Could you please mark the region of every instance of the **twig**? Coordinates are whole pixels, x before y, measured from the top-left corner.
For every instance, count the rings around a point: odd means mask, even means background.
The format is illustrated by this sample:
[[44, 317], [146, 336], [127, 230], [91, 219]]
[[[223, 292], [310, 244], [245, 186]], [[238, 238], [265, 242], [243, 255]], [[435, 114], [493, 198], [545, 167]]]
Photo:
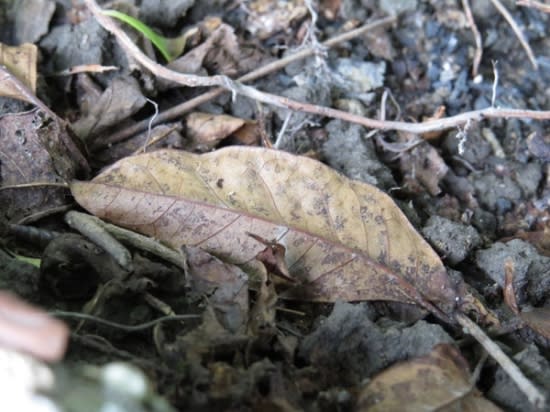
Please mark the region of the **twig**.
[[461, 313], [457, 313], [456, 318], [459, 324], [464, 328], [466, 332], [474, 337], [513, 380], [529, 401], [533, 405], [537, 408], [543, 409], [546, 402], [546, 398], [525, 376], [519, 368], [502, 350], [498, 345], [489, 338], [477, 324]]
[[[290, 55], [267, 64], [238, 78], [237, 81], [244, 82], [252, 81], [282, 69], [291, 63], [314, 55], [318, 52], [318, 48], [314, 47], [308, 47], [300, 50]], [[222, 88], [217, 88], [187, 101], [163, 112], [158, 115], [155, 120], [151, 123], [153, 126], [179, 117], [183, 114], [223, 94], [226, 90]], [[345, 33], [340, 34], [322, 43], [323, 47], [331, 47], [357, 37], [369, 31], [394, 23], [397, 18], [390, 16], [364, 25], [358, 28]], [[115, 143], [130, 137], [148, 128], [149, 120], [146, 119], [120, 131], [105, 139], [102, 143], [106, 145]]]
[[490, 0], [493, 4], [502, 15], [509, 24], [516, 35], [522, 46], [526, 52], [530, 61], [533, 66], [535, 70], [538, 70], [538, 65], [536, 59], [532, 50], [521, 30], [516, 23], [511, 15], [508, 11], [499, 0]]
[[99, 219], [90, 215], [74, 211], [70, 211], [65, 214], [64, 220], [69, 226], [78, 231], [99, 246], [105, 251], [111, 255], [120, 266], [128, 271], [132, 271], [132, 256], [129, 250], [126, 248], [110, 234], [98, 223]]
[[70, 334], [72, 341], [84, 346], [90, 348], [118, 359], [122, 359], [131, 360], [132, 363], [145, 369], [148, 369], [160, 372], [166, 374], [173, 374], [174, 372], [161, 363], [138, 357], [137, 355], [115, 347], [106, 339], [97, 335], [80, 335], [74, 332]]
[[498, 62], [493, 60], [492, 63], [494, 78], [492, 86], [491, 107], [495, 108], [496, 101], [498, 82], [499, 78], [497, 66]]
[[83, 313], [62, 311], [56, 311], [47, 312], [53, 316], [63, 318], [70, 318], [90, 321], [127, 332], [138, 332], [152, 327], [159, 323], [167, 321], [177, 321], [193, 319], [197, 319], [201, 317], [200, 315], [192, 314], [163, 316], [147, 322], [136, 325], [127, 325], [114, 322], [91, 315]]
[[154, 113], [149, 122], [147, 130], [147, 134], [146, 139], [142, 148], [142, 152], [145, 153], [150, 141], [152, 128], [152, 123], [154, 120], [158, 115], [159, 111], [158, 104], [154, 101], [152, 99], [146, 98], [146, 100], [154, 106]]
[[94, 216], [74, 211], [68, 212], [73, 216], [85, 216], [85, 218], [106, 231], [119, 241], [129, 244], [138, 249], [146, 251], [167, 261], [182, 269], [187, 273], [187, 263], [186, 256], [162, 244], [156, 240], [130, 230], [122, 228], [118, 226], [104, 222], [100, 219]]
[[[481, 120], [485, 118], [495, 118], [510, 117], [515, 118], [550, 119], [550, 111], [538, 111], [492, 108], [488, 108], [469, 112], [443, 119], [432, 120], [421, 123], [412, 123], [393, 121], [382, 121], [361, 116], [322, 106], [299, 102], [283, 97], [263, 92], [234, 81], [224, 76], [215, 76], [208, 78], [193, 75], [189, 78], [184, 74], [172, 71], [152, 61], [139, 50], [133, 43], [132, 46], [125, 49], [137, 60], [159, 77], [185, 85], [220, 85], [234, 93], [238, 93], [258, 101], [279, 107], [342, 120], [362, 125], [368, 128], [402, 131], [418, 134], [449, 129], [473, 120]], [[117, 28], [111, 32], [117, 36], [122, 36], [121, 45], [126, 48], [126, 39], [131, 43], [127, 35], [115, 25], [107, 16], [103, 15], [94, 0], [85, 0], [102, 25], [107, 19], [109, 23], [108, 28]]]
[[473, 34], [476, 48], [475, 49], [474, 60], [472, 66], [472, 77], [476, 77], [478, 73], [479, 66], [482, 58], [483, 49], [482, 48], [482, 41], [481, 36], [476, 24], [470, 7], [469, 0], [462, 0], [462, 4], [467, 18], [468, 23]]
[[546, 13], [550, 13], [550, 5], [548, 4], [543, 3], [539, 1], [531, 0], [517, 0], [515, 5], [528, 7], [533, 8], [535, 8], [541, 11]]

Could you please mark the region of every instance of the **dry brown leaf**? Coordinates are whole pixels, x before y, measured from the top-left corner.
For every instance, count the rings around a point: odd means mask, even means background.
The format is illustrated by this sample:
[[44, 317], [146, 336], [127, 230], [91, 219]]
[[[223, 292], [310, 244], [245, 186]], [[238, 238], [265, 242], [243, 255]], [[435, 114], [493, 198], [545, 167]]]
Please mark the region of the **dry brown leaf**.
[[188, 262], [192, 292], [206, 296], [215, 311], [218, 321], [228, 330], [235, 332], [246, 325], [248, 314], [248, 277], [239, 267], [223, 262], [211, 255], [196, 247], [186, 247], [185, 250]]
[[240, 128], [233, 133], [235, 143], [241, 145], [258, 145], [261, 134], [261, 128], [259, 124], [255, 121], [247, 120], [245, 124]]
[[245, 120], [223, 114], [219, 115], [199, 112], [195, 112], [188, 115], [186, 119], [187, 136], [191, 139], [193, 145], [208, 150], [214, 148], [219, 142], [227, 137], [240, 128], [245, 124]]
[[485, 398], [470, 384], [470, 375], [467, 363], [456, 348], [447, 344], [439, 344], [428, 355], [397, 364], [374, 377], [359, 395], [357, 411], [362, 412], [372, 412], [379, 411], [390, 412], [397, 411], [401, 412], [412, 411], [465, 411], [471, 412], [480, 411], [495, 412], [501, 409]]
[[229, 147], [215, 152], [199, 155], [170, 150], [164, 150], [123, 159], [104, 171], [91, 182], [74, 182], [71, 187], [74, 197], [86, 209], [97, 216], [142, 233], [154, 236], [176, 248], [186, 245], [197, 246], [229, 262], [245, 265], [250, 271], [259, 266], [254, 257], [266, 247], [251, 237], [249, 233], [277, 242], [285, 247], [287, 267], [298, 284], [284, 293], [283, 298], [328, 301], [389, 300], [421, 304], [437, 312], [428, 302], [438, 304], [447, 313], [453, 310], [457, 299], [456, 292], [439, 257], [415, 230], [389, 196], [372, 186], [348, 179], [318, 161], [275, 150], [246, 147]]
[[[241, 46], [233, 28], [229, 25], [225, 23], [221, 23], [215, 19], [209, 19], [206, 23], [205, 28], [207, 32], [211, 31], [205, 41], [179, 58], [168, 64], [168, 68], [184, 73], [198, 73], [205, 68], [209, 73], [224, 74], [231, 77], [235, 76], [244, 71], [251, 70], [258, 66], [258, 62], [259, 58], [254, 53], [246, 50]], [[165, 87], [173, 87], [173, 84], [169, 86], [162, 83]], [[254, 66], [250, 65], [255, 62]]]
[[403, 151], [399, 154], [399, 166], [404, 175], [407, 185], [413, 188], [419, 184], [425, 188], [433, 197], [437, 195], [442, 191], [439, 187], [439, 183], [445, 176], [449, 169], [444, 160], [434, 147], [425, 142], [420, 143], [417, 145], [414, 143], [418, 137], [412, 133], [404, 132], [397, 133], [399, 141], [409, 145], [412, 141], [415, 146]]
[[[36, 69], [37, 61], [37, 47], [29, 42], [16, 47], [11, 47], [4, 44], [0, 43], [0, 65], [3, 65], [27, 87], [32, 93], [36, 93], [36, 83], [37, 73]], [[23, 94], [9, 77], [0, 76], [0, 96], [9, 97], [25, 101], [32, 103], [25, 94]]]
[[543, 336], [547, 339], [550, 339], [550, 307], [539, 307], [529, 310], [525, 310], [520, 313], [520, 318], [532, 329], [539, 334]]
[[92, 135], [96, 135], [106, 128], [119, 123], [134, 114], [144, 106], [147, 100], [142, 93], [138, 81], [132, 77], [121, 77], [114, 78], [107, 88], [102, 93], [100, 97], [89, 106], [89, 110], [82, 117], [72, 124], [72, 128], [79, 137], [85, 140]]
[[41, 111], [34, 110], [29, 112], [3, 115], [0, 119], [0, 142], [2, 142], [0, 153], [0, 180], [1, 184], [0, 197], [0, 208], [3, 212], [3, 216], [11, 222], [19, 222], [30, 215], [57, 208], [68, 203], [64, 182], [70, 181], [81, 172], [86, 170], [88, 166], [71, 135], [67, 131], [62, 120], [45, 116]]

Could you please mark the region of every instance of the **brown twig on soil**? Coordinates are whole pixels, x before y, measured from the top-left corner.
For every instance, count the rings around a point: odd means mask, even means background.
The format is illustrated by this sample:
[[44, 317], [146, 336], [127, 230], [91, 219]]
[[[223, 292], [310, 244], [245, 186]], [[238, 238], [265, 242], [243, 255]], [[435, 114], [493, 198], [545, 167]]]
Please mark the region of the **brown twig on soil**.
[[527, 398], [532, 405], [543, 410], [546, 403], [546, 398], [526, 377], [516, 364], [508, 357], [496, 343], [491, 340], [477, 324], [461, 313], [457, 313], [455, 316], [459, 324], [464, 328], [465, 332], [473, 336], [484, 348], [512, 379]]
[[[283, 58], [276, 60], [246, 74], [238, 78], [237, 81], [242, 82], [247, 82], [255, 80], [282, 69], [292, 62], [297, 61], [315, 55], [318, 51], [318, 47], [314, 46], [305, 48]], [[172, 120], [181, 116], [194, 108], [215, 98], [227, 91], [225, 88], [216, 88], [165, 111], [159, 114], [151, 123], [152, 126]], [[331, 47], [357, 37], [367, 32], [394, 23], [397, 17], [391, 16], [372, 22], [368, 23], [356, 29], [338, 35], [320, 44], [324, 47]], [[102, 142], [102, 144], [112, 144], [128, 138], [146, 129], [150, 123], [150, 119], [146, 119], [111, 135]]]
[[406, 131], [415, 134], [423, 134], [429, 132], [446, 130], [461, 125], [470, 121], [477, 121], [487, 118], [527, 118], [543, 120], [550, 119], [550, 111], [534, 111], [530, 110], [490, 108], [468, 112], [448, 118], [427, 121], [422, 123], [414, 123], [394, 121], [382, 121], [361, 116], [326, 107], [296, 101], [273, 94], [262, 92], [254, 88], [232, 80], [225, 76], [217, 75], [208, 78], [194, 75], [190, 76], [170, 70], [154, 62], [146, 56], [134, 45], [126, 34], [111, 21], [109, 17], [103, 15], [94, 0], [85, 0], [100, 24], [108, 23], [104, 27], [113, 33], [120, 41], [121, 46], [137, 61], [141, 63], [157, 76], [183, 85], [192, 86], [217, 85], [221, 86], [235, 94], [239, 94], [267, 104], [288, 109], [342, 120], [362, 125], [368, 128], [384, 130]]
[[128, 325], [114, 322], [91, 315], [83, 313], [54, 310], [47, 313], [50, 315], [61, 318], [69, 318], [89, 321], [104, 325], [116, 329], [122, 330], [126, 332], [138, 332], [152, 327], [160, 323], [168, 321], [184, 321], [192, 319], [198, 319], [202, 316], [195, 314], [191, 314], [169, 315], [160, 317], [150, 321], [135, 325]]
[[476, 47], [472, 67], [472, 76], [475, 77], [477, 76], [479, 67], [482, 57], [483, 50], [482, 47], [482, 39], [479, 31], [476, 24], [470, 7], [469, 0], [462, 0], [462, 4], [467, 18], [468, 23], [473, 34]]
[[493, 4], [509, 24], [516, 35], [522, 46], [526, 52], [530, 61], [533, 66], [535, 70], [538, 70], [538, 64], [535, 57], [533, 52], [523, 33], [511, 15], [501, 2], [500, 0], [490, 0]]
[[550, 4], [546, 4], [542, 2], [533, 0], [517, 0], [515, 5], [522, 6], [523, 6], [531, 8], [535, 8], [541, 11], [546, 13], [550, 13]]

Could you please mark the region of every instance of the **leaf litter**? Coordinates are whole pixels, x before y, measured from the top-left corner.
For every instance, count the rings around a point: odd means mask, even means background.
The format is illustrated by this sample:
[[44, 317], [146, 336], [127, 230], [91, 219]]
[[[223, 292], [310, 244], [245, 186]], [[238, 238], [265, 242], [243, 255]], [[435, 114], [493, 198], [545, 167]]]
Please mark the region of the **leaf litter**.
[[[270, 207], [258, 199], [272, 189], [252, 195], [252, 206], [233, 196], [238, 205], [218, 204], [195, 187], [202, 198], [189, 214], [216, 211], [190, 239], [164, 233], [156, 224], [132, 221], [129, 225], [186, 252], [188, 268], [182, 255], [170, 266], [131, 246], [134, 273], [125, 272], [115, 261], [101, 265], [106, 256], [76, 237], [62, 245], [70, 254], [51, 247], [41, 282], [42, 289], [69, 286], [56, 298], [71, 306], [66, 294], [81, 289], [77, 308], [85, 298], [90, 313], [144, 325], [158, 314], [202, 312], [203, 321], [154, 325], [150, 338], [162, 360], [149, 361], [152, 351], [131, 338], [120, 329], [111, 334], [104, 326], [97, 330], [110, 341], [101, 350], [125, 358], [113, 345], [125, 343], [127, 357], [148, 370], [163, 374], [155, 382], [179, 409], [205, 409], [350, 410], [360, 408], [355, 402], [363, 380], [399, 361], [410, 360], [391, 384], [403, 389], [394, 396], [407, 395], [404, 386], [414, 387], [419, 396], [399, 403], [415, 410], [419, 398], [437, 399], [441, 388], [422, 385], [422, 376], [407, 379], [426, 355], [438, 365], [428, 373], [454, 377], [442, 386], [466, 389], [467, 371], [456, 373], [457, 356], [431, 350], [435, 344], [453, 342], [431, 316], [409, 328], [383, 317], [415, 320], [431, 312], [447, 318], [460, 309], [490, 323], [509, 320], [509, 310], [500, 308], [504, 258], [488, 248], [487, 258], [501, 266], [479, 260], [479, 252], [501, 236], [518, 269], [512, 288], [507, 289], [506, 303], [516, 294], [522, 310], [514, 316], [529, 326], [498, 341], [514, 340], [514, 348], [536, 341], [514, 358], [539, 386], [548, 367], [538, 351], [547, 346], [545, 261], [516, 237], [544, 249], [548, 170], [542, 166], [546, 133], [543, 122], [483, 121], [482, 135], [469, 123], [459, 131], [423, 133], [411, 123], [398, 122], [404, 132], [397, 136], [385, 131], [366, 144], [370, 134], [356, 124], [357, 140], [349, 141], [349, 123], [334, 122], [332, 131], [319, 119], [280, 111], [279, 118], [241, 97], [234, 101], [220, 97], [198, 109], [213, 115], [228, 113], [247, 123], [229, 139], [222, 133], [210, 143], [191, 142], [175, 109], [169, 117], [161, 105], [181, 99], [186, 112], [197, 105], [193, 91], [172, 85], [168, 101], [164, 83], [126, 59], [116, 43], [80, 7], [72, 7], [66, 15], [71, 24], [58, 24], [41, 44], [41, 74], [65, 72], [86, 63], [118, 66], [118, 73], [79, 73], [78, 109], [62, 107], [73, 98], [64, 94], [72, 89], [75, 76], [50, 80], [56, 112], [89, 122], [90, 148], [105, 147], [101, 157], [89, 156], [93, 166], [103, 165], [150, 145], [203, 150], [240, 141], [256, 143], [277, 130], [289, 149], [326, 160], [333, 167], [387, 189], [418, 230], [429, 215], [447, 217], [439, 233], [433, 218], [429, 239], [445, 261], [426, 259], [441, 270], [424, 277], [407, 267], [408, 261], [390, 251], [364, 249], [357, 235], [351, 243], [335, 228], [341, 226], [344, 234], [357, 222], [352, 214], [317, 227], [304, 227], [269, 215]], [[529, 22], [528, 36], [540, 57], [540, 72], [517, 70], [515, 55], [524, 54], [513, 36], [490, 37], [501, 31], [487, 1], [472, 3], [473, 19], [480, 25], [484, 51], [476, 42], [479, 69], [474, 83], [469, 76], [471, 57], [467, 1], [458, 4], [423, 2], [363, 2], [359, 9], [355, 1], [311, 2], [280, 2], [271, 14], [268, 1], [226, 6], [214, 1], [209, 8], [184, 0], [157, 7], [149, 0], [132, 10], [165, 34], [192, 33], [183, 62], [197, 74], [242, 75], [266, 61], [282, 62], [280, 48], [311, 42], [316, 65], [325, 60], [333, 70], [343, 58], [354, 70], [366, 62], [383, 70], [375, 85], [391, 88], [396, 100], [391, 107], [371, 105], [382, 91], [342, 87], [317, 66], [293, 63], [257, 87], [310, 103], [322, 103], [374, 118], [406, 118], [423, 119], [437, 108], [451, 116], [488, 105], [492, 69], [480, 52], [500, 57], [497, 106], [545, 108], [544, 95], [527, 89], [544, 89], [544, 30], [539, 15], [514, 9], [513, 19]], [[124, 107], [125, 98], [112, 87], [121, 82], [134, 82], [139, 102], [144, 95], [160, 102], [161, 111], [152, 121], [174, 120], [174, 124], [130, 140], [121, 152], [107, 146], [111, 126], [126, 133], [135, 126], [150, 128], [149, 107]], [[345, 29], [385, 11], [392, 13], [400, 9], [399, 25], [337, 47], [325, 57], [314, 35], [331, 36], [345, 18]], [[331, 176], [339, 190], [314, 183], [319, 176], [310, 171], [310, 189], [289, 178], [286, 190], [320, 199], [310, 204], [311, 216], [357, 208], [345, 198], [344, 180]], [[489, 396], [512, 410], [525, 410], [535, 398], [522, 399], [499, 367]], [[136, 207], [165, 206], [166, 196], [190, 210], [190, 196], [131, 188], [126, 199], [144, 194]], [[404, 233], [416, 242], [420, 237], [391, 200], [383, 205], [396, 223], [386, 232], [374, 230], [374, 243], [393, 243], [394, 229], [406, 222]], [[199, 169], [218, 195], [233, 197], [222, 189], [236, 180], [224, 167], [222, 174]], [[349, 277], [349, 263], [332, 272], [322, 255], [337, 264], [357, 251], [361, 275]], [[253, 175], [264, 177], [262, 165], [257, 164], [239, 178], [241, 193], [259, 186]], [[340, 293], [344, 299], [389, 299], [394, 301], [346, 304], [329, 305], [307, 301], [331, 301]], [[207, 232], [231, 215], [244, 227], [236, 238], [230, 224], [219, 232]], [[313, 244], [302, 260], [298, 245], [287, 243], [287, 236]], [[467, 242], [462, 225], [480, 232], [481, 242]], [[167, 368], [185, 377], [175, 386], [167, 383]], [[26, 90], [21, 97], [48, 112], [47, 107]], [[107, 100], [98, 104], [86, 120], [86, 105], [103, 95]], [[450, 286], [445, 294], [429, 281], [434, 278]], [[458, 399], [449, 398], [449, 408], [469, 399], [473, 391]], [[481, 292], [497, 314], [487, 312], [477, 292]], [[462, 334], [447, 321], [446, 330], [456, 337]], [[232, 240], [234, 249], [246, 248], [246, 255], [227, 251]], [[488, 361], [484, 374], [494, 376], [495, 366]], [[329, 198], [334, 192], [345, 200], [336, 205]], [[421, 136], [431, 141], [409, 148]], [[30, 209], [14, 207], [23, 219]], [[83, 332], [94, 331], [94, 323], [86, 322]], [[390, 157], [379, 162], [380, 152], [387, 149]], [[188, 14], [184, 17], [168, 11], [172, 7]], [[74, 51], [84, 39], [88, 50]], [[122, 101], [117, 109], [108, 94]], [[329, 129], [331, 147], [322, 139]], [[482, 379], [478, 386], [485, 389], [491, 385]], [[461, 344], [462, 355], [473, 352]], [[224, 17], [207, 18], [207, 11]], [[475, 288], [461, 281], [463, 274]], [[433, 253], [424, 251], [418, 262]], [[355, 280], [363, 287], [353, 292]]]
[[90, 182], [76, 182], [71, 185], [73, 196], [86, 209], [100, 218], [154, 237], [178, 249], [184, 245], [197, 246], [232, 263], [253, 267], [255, 257], [263, 247], [247, 233], [275, 240], [286, 247], [286, 264], [299, 285], [284, 292], [283, 297], [325, 302], [368, 300], [391, 300], [418, 304], [431, 309], [431, 301], [449, 314], [455, 306], [458, 297], [439, 257], [415, 230], [391, 199], [373, 186], [350, 180], [316, 161], [268, 149], [232, 147], [199, 156], [178, 151], [160, 151], [123, 159], [97, 176]]

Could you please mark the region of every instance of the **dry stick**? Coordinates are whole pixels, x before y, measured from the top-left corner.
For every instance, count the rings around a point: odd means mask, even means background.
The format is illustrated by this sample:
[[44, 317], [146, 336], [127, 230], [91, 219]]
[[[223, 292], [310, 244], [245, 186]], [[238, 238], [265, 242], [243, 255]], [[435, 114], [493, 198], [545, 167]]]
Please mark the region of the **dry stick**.
[[134, 58], [157, 76], [186, 86], [219, 85], [229, 90], [236, 94], [240, 94], [258, 101], [279, 107], [343, 120], [348, 122], [360, 124], [368, 128], [402, 131], [418, 134], [449, 129], [473, 120], [481, 120], [485, 118], [529, 118], [542, 120], [550, 119], [550, 111], [538, 111], [490, 108], [469, 112], [443, 119], [432, 120], [421, 123], [413, 123], [393, 121], [383, 121], [360, 116], [327, 107], [303, 103], [279, 96], [259, 91], [253, 88], [234, 81], [224, 76], [219, 75], [210, 77], [192, 76], [172, 71], [154, 62], [142, 53], [122, 30], [116, 26], [110, 18], [102, 14], [94, 0], [85, 0], [101, 25], [117, 37], [122, 47]]
[[508, 11], [502, 4], [499, 0], [490, 0], [493, 4], [502, 15], [509, 24], [518, 38], [522, 46], [526, 52], [530, 61], [533, 66], [535, 70], [538, 70], [538, 65], [536, 59], [532, 50], [530, 46], [524, 36], [523, 33], [516, 23], [511, 15]]
[[532, 405], [542, 410], [545, 406], [546, 400], [545, 396], [528, 380], [519, 368], [502, 350], [498, 345], [489, 338], [477, 324], [461, 313], [457, 313], [455, 316], [459, 324], [464, 328], [466, 333], [472, 335], [497, 362], [503, 369], [514, 381], [519, 388], [524, 394]]
[[515, 5], [522, 6], [523, 6], [531, 8], [535, 8], [541, 11], [546, 13], [550, 13], [550, 5], [538, 1], [532, 0], [517, 0]]
[[[237, 81], [242, 82], [247, 82], [255, 80], [282, 69], [291, 63], [314, 55], [318, 52], [318, 46], [313, 46], [301, 50], [281, 59], [278, 59], [246, 74], [238, 78]], [[158, 115], [151, 124], [152, 126], [172, 120], [200, 105], [205, 103], [217, 97], [228, 90], [221, 88], [217, 88], [187, 101], [163, 112]], [[389, 25], [396, 21], [396, 17], [390, 16], [364, 25], [358, 28], [336, 36], [322, 43], [322, 47], [331, 47], [357, 37], [369, 31]], [[112, 144], [130, 137], [146, 129], [150, 121], [147, 119], [113, 134], [104, 140], [103, 144]]]
[[462, 0], [462, 4], [467, 18], [468, 23], [474, 37], [476, 49], [475, 48], [474, 60], [472, 66], [472, 76], [475, 77], [477, 76], [479, 67], [482, 57], [482, 41], [481, 36], [476, 24], [470, 7], [469, 0]]
[[159, 323], [170, 321], [183, 321], [193, 319], [198, 319], [202, 316], [195, 314], [169, 315], [160, 317], [150, 321], [135, 325], [128, 325], [110, 321], [108, 320], [84, 313], [55, 310], [47, 313], [53, 316], [63, 318], [68, 318], [92, 321], [93, 322], [128, 332], [136, 332], [151, 328]]

